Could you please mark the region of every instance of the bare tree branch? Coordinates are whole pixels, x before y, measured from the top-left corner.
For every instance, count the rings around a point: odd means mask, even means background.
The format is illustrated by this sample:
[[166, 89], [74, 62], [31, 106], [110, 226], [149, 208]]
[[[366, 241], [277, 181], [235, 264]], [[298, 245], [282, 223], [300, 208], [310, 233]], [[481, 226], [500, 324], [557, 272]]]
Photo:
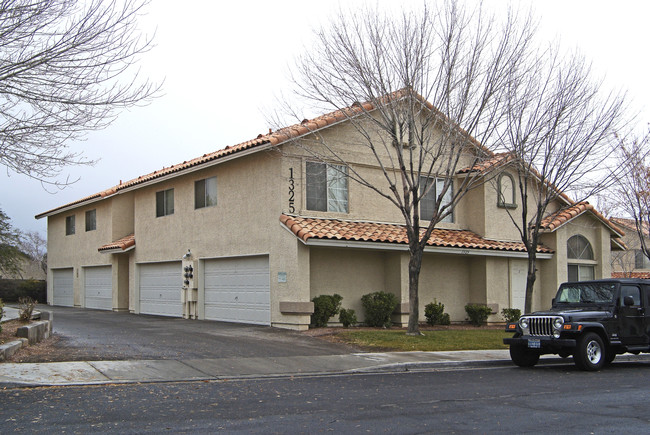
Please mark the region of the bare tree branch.
[[137, 28], [138, 17], [143, 13], [147, 0], [1, 0], [0, 5], [0, 161], [7, 169], [48, 183], [65, 185], [68, 181], [54, 180], [66, 166], [94, 163], [67, 149], [69, 141], [83, 139], [88, 131], [106, 128], [116, 117], [119, 110], [148, 102], [160, 88], [147, 80], [141, 81], [135, 66], [140, 56], [152, 48], [152, 40], [140, 35]]
[[[341, 165], [350, 179], [376, 193], [398, 208], [404, 220], [409, 243], [409, 294], [410, 308], [408, 334], [419, 334], [418, 282], [424, 249], [436, 225], [452, 215], [455, 207], [468, 191], [484, 181], [490, 173], [473, 169], [492, 154], [490, 140], [496, 128], [504, 122], [504, 104], [511, 73], [519, 60], [528, 56], [535, 27], [526, 16], [523, 21], [513, 12], [504, 23], [498, 23], [480, 9], [469, 11], [451, 0], [438, 8], [404, 12], [398, 18], [370, 9], [346, 15], [341, 12], [328, 26], [316, 32], [316, 43], [308, 48], [297, 61], [293, 73], [296, 96], [310, 105], [313, 110], [338, 110], [357, 133], [343, 139], [346, 143], [344, 149], [317, 134], [299, 138], [295, 142], [308, 155], [323, 162]], [[350, 156], [353, 149], [373, 158], [363, 164], [372, 166], [381, 173], [381, 183], [363, 172]], [[422, 216], [422, 201], [435, 191], [431, 214]], [[299, 111], [293, 104], [287, 104], [288, 112], [300, 120]]]

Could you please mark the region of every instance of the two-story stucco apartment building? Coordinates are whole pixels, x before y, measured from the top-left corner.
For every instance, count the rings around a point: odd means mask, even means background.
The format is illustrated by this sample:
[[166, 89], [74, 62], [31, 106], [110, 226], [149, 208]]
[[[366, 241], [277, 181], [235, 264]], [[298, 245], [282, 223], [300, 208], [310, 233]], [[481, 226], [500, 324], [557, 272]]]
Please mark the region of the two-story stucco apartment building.
[[[376, 291], [392, 292], [403, 302], [393, 320], [405, 326], [408, 315], [408, 251], [400, 211], [371, 190], [349, 181], [343, 173], [314, 158], [294, 141], [316, 135], [338, 145], [350, 167], [372, 178], [379, 170], [365, 148], [354, 147], [356, 131], [340, 112], [334, 112], [134, 179], [36, 216], [48, 218], [48, 304], [180, 317], [184, 311], [182, 257], [190, 251], [196, 288], [195, 310], [197, 318], [307, 329], [313, 307], [310, 299], [321, 294], [341, 293], [344, 307], [353, 308], [362, 320], [361, 295]], [[525, 249], [507, 213], [518, 208], [513, 176], [506, 167], [496, 182], [483, 184], [466, 194], [451, 216], [438, 225], [425, 251], [419, 287], [421, 308], [435, 299], [443, 303], [453, 322], [465, 320], [464, 306], [468, 303], [483, 303], [492, 306], [495, 313], [508, 306], [523, 309], [527, 262]], [[622, 232], [586, 203], [572, 204], [564, 196], [554, 210], [566, 209], [545, 219], [543, 245], [538, 248], [538, 273], [533, 307], [548, 307], [559, 283], [568, 279], [610, 277], [610, 254]]]

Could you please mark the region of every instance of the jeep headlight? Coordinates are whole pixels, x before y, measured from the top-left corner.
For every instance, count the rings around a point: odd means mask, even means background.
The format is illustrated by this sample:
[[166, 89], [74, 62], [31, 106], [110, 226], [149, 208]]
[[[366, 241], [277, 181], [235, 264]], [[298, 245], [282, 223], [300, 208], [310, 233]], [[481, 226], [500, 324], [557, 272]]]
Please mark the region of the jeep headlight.
[[529, 319], [525, 317], [523, 317], [519, 319], [519, 325], [522, 330], [523, 331], [527, 331], [529, 327]]
[[556, 338], [560, 338], [561, 332], [562, 327], [564, 323], [564, 319], [561, 317], [556, 317], [553, 321], [553, 337]]

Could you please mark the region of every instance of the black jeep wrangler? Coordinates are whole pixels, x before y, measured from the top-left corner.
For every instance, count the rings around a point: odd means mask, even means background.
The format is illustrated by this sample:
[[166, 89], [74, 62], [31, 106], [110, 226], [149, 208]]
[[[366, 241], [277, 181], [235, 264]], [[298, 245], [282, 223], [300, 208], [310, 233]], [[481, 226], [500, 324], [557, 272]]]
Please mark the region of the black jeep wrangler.
[[608, 279], [601, 280], [563, 283], [560, 287], [549, 311], [539, 312], [523, 315], [518, 322], [507, 324], [506, 331], [515, 333], [513, 337], [504, 339], [504, 343], [509, 345], [511, 359], [517, 365], [523, 367], [531, 367], [535, 365], [542, 354], [557, 354], [564, 358], [573, 355], [575, 364], [583, 370], [599, 370], [606, 364], [612, 362], [617, 354], [650, 352], [650, 280], [636, 279]]

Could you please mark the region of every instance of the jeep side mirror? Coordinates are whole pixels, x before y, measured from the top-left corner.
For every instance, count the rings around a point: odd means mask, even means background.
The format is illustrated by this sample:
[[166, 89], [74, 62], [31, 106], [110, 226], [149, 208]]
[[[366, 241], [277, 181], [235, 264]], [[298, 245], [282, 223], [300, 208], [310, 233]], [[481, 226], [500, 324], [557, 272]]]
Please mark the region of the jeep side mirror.
[[629, 296], [624, 296], [624, 297], [623, 301], [625, 306], [631, 306], [635, 305], [633, 296], [627, 295]]

